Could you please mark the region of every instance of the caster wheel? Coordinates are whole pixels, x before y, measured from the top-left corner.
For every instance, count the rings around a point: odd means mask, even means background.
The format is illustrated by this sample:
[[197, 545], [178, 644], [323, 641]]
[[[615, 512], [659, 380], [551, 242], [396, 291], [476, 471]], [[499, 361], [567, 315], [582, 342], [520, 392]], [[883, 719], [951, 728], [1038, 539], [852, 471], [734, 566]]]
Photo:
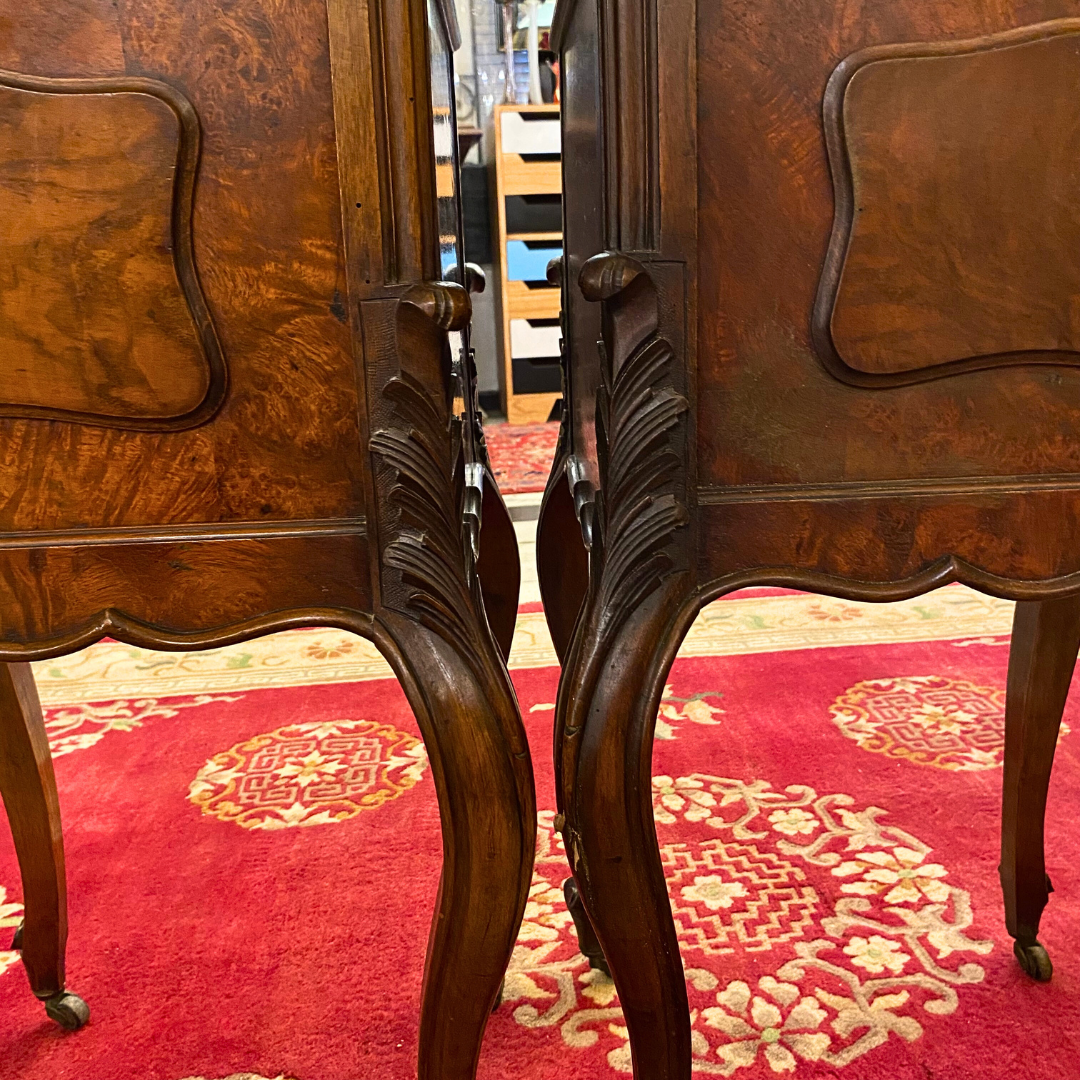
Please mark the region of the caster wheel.
[[1018, 941], [1014, 943], [1014, 953], [1025, 973], [1037, 981], [1042, 982], [1049, 982], [1052, 976], [1053, 966], [1048, 954], [1044, 947], [1036, 941], [1026, 945]]
[[12, 941], [11, 948], [12, 951], [21, 951], [23, 938], [24, 922], [20, 922]]
[[75, 1032], [87, 1023], [90, 1013], [87, 1003], [76, 995], [63, 991], [43, 1001], [48, 1016], [66, 1030]]

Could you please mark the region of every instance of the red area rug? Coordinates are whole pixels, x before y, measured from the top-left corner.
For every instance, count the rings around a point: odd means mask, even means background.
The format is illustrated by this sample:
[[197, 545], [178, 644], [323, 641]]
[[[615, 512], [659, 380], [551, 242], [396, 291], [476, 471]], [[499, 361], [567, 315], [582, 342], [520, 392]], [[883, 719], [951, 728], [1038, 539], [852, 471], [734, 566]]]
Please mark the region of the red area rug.
[[[663, 703], [654, 760], [656, 817], [693, 1009], [695, 1075], [906, 1080], [1069, 1076], [1080, 1053], [1080, 842], [1072, 814], [1080, 798], [1077, 696], [1068, 708], [1051, 793], [1046, 848], [1055, 888], [1041, 934], [1057, 966], [1049, 986], [1028, 981], [1013, 959], [996, 879], [1002, 719], [1007, 653], [999, 615], [983, 634], [905, 641], [937, 617], [929, 600], [874, 612], [844, 602], [770, 594], [709, 608], [705, 642], [733, 641], [729, 654], [679, 658]], [[69, 982], [92, 1006], [86, 1029], [66, 1035], [44, 1018], [13, 953], [0, 957], [0, 1077], [28, 1080], [222, 1080], [235, 1077], [304, 1080], [402, 1080], [415, 1075], [417, 1016], [425, 936], [437, 885], [440, 851], [437, 805], [412, 716], [393, 680], [340, 681], [361, 645], [312, 630], [220, 652], [215, 670], [183, 667], [199, 662], [113, 647], [99, 664], [102, 686], [133, 688], [125, 697], [48, 709], [65, 823], [70, 891]], [[626, 1035], [613, 986], [583, 963], [561, 896], [566, 863], [554, 832], [550, 734], [556, 669], [536, 666], [513, 671], [535, 754], [541, 839], [533, 891], [501, 1006], [492, 1017], [480, 1066], [483, 1080], [618, 1080], [631, 1070]], [[0, 830], [0, 926], [18, 921], [18, 875], [6, 830]], [[73, 669], [41, 665], [39, 679], [49, 700]], [[146, 684], [176, 687], [203, 678], [207, 693], [153, 697]], [[519, 663], [543, 663], [543, 645], [518, 652]]]
[[544, 490], [553, 459], [558, 437], [559, 423], [553, 422], [529, 425], [493, 424], [485, 425], [485, 438], [493, 471], [503, 494], [540, 492]]

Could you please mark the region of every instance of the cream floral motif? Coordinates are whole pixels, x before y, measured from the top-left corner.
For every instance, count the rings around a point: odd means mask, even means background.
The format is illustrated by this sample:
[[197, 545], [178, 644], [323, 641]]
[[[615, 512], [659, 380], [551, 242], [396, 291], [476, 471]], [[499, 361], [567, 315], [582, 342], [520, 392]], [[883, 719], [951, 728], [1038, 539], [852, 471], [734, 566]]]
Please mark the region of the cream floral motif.
[[720, 723], [715, 717], [724, 713], [723, 709], [709, 703], [709, 699], [719, 699], [722, 695], [717, 691], [704, 691], [687, 698], [674, 696], [672, 684], [665, 686], [656, 724], [655, 735], [657, 739], [673, 739], [677, 737], [677, 723], [686, 722], [707, 726], [714, 726]]
[[343, 719], [334, 721], [294, 724], [246, 740], [207, 760], [190, 785], [189, 798], [204, 814], [237, 824], [246, 829], [270, 830], [341, 822], [396, 798], [417, 783], [428, 764], [422, 743], [411, 735], [372, 721]]
[[[22, 921], [23, 905], [15, 902], [8, 902], [5, 886], [0, 886], [0, 933], [10, 937]], [[20, 955], [17, 951], [0, 949], [0, 976], [19, 961]]]
[[[998, 768], [1003, 761], [1005, 687], [986, 687], [937, 675], [867, 680], [848, 688], [830, 707], [830, 715], [840, 731], [863, 749], [916, 764], [952, 771], [971, 771]], [[1068, 733], [1068, 725], [1062, 725], [1062, 734]]]
[[804, 870], [766, 844], [746, 843], [712, 837], [696, 842], [662, 844], [661, 857], [672, 900], [672, 910], [680, 943], [710, 956], [734, 953], [740, 949], [747, 953], [771, 951], [781, 943], [802, 938], [814, 924], [821, 906], [818, 893], [810, 883]]
[[841, 892], [863, 895], [885, 894], [884, 898], [887, 903], [917, 903], [924, 897], [937, 902], [946, 902], [949, 897], [949, 889], [942, 879], [948, 875], [946, 869], [937, 863], [923, 863], [927, 853], [900, 846], [889, 852], [878, 850], [860, 852], [854, 860], [843, 863], [832, 870], [833, 875], [841, 877], [860, 873], [860, 880], [841, 885]]
[[729, 882], [717, 875], [695, 876], [693, 885], [681, 887], [680, 893], [685, 900], [700, 902], [711, 911], [731, 908], [735, 900], [746, 895], [746, 887], [740, 882]]
[[678, 815], [682, 815], [689, 821], [700, 821], [710, 818], [716, 803], [715, 797], [704, 789], [704, 784], [700, 781], [683, 777], [677, 781], [668, 776], [653, 777], [654, 805], [654, 814], [657, 820], [669, 825], [678, 821]]
[[815, 816], [800, 808], [778, 809], [768, 816], [768, 820], [774, 830], [792, 837], [799, 835], [810, 835], [820, 824]]
[[796, 1055], [807, 1060], [818, 1060], [830, 1047], [830, 1035], [815, 1030], [829, 1017], [814, 995], [801, 996], [798, 986], [767, 976], [759, 980], [758, 987], [764, 993], [752, 995], [749, 986], [741, 980], [732, 982], [716, 996], [717, 1006], [704, 1009], [701, 1014], [704, 1024], [722, 1032], [733, 1040], [717, 1047], [717, 1055], [732, 1069], [753, 1064], [760, 1050], [773, 1072], [795, 1071]]
[[214, 695], [203, 694], [188, 700], [172, 699], [165, 703], [153, 698], [133, 700], [119, 700], [103, 703], [87, 703], [45, 710], [45, 724], [51, 751], [54, 758], [93, 746], [111, 731], [127, 732], [142, 726], [144, 721], [154, 718], [170, 718], [177, 715], [180, 710], [197, 707], [212, 703], [232, 703], [242, 700], [244, 696]]
[[[729, 1076], [757, 1062], [771, 1073], [793, 1073], [801, 1060], [841, 1068], [894, 1037], [910, 1042], [921, 1037], [926, 1023], [955, 1012], [962, 987], [982, 981], [984, 969], [970, 958], [990, 952], [993, 944], [967, 936], [973, 920], [970, 898], [917, 837], [889, 822], [886, 810], [796, 784], [780, 792], [767, 783], [696, 774], [657, 778], [654, 787], [657, 828], [683, 956], [691, 1006], [693, 1065], [696, 1073]], [[566, 1046], [600, 1053], [614, 1075], [633, 1072], [628, 1037], [613, 983], [601, 973], [587, 968], [561, 897], [567, 860], [550, 811], [539, 815], [538, 855], [527, 915], [503, 990], [516, 1024], [529, 1028], [557, 1027]], [[754, 978], [719, 978], [739, 967], [739, 952], [757, 955]], [[761, 957], [776, 956], [776, 969], [761, 975]], [[676, 826], [679, 840], [665, 843], [665, 830]]]
[[887, 969], [894, 975], [900, 975], [910, 958], [897, 943], [879, 935], [872, 935], [869, 939], [857, 936], [853, 937], [843, 951], [847, 955], [853, 958], [852, 962], [873, 974], [880, 974]]

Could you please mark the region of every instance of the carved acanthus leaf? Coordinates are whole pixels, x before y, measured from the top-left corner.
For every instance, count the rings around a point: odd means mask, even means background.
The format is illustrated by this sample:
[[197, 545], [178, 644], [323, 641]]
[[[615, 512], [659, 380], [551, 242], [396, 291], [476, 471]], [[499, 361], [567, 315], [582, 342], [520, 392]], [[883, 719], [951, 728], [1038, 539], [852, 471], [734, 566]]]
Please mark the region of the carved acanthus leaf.
[[401, 607], [448, 640], [479, 655], [484, 647], [477, 639], [479, 622], [465, 564], [460, 515], [461, 477], [454, 477], [455, 439], [423, 385], [404, 372], [389, 380], [384, 392], [402, 423], [373, 433], [371, 448], [397, 476], [386, 497], [397, 518], [386, 523], [392, 538], [383, 549], [384, 565], [399, 572], [404, 590]]
[[[605, 359], [602, 385], [597, 397], [597, 440], [600, 451], [603, 571], [600, 584], [602, 609], [623, 618], [654, 591], [677, 565], [672, 549], [676, 531], [689, 520], [682, 498], [680, 430], [689, 402], [672, 384], [673, 350], [666, 340], [653, 331], [636, 346], [619, 369], [613, 372]], [[628, 271], [623, 257], [611, 275], [630, 282], [640, 275]], [[656, 302], [650, 290], [647, 302]]]

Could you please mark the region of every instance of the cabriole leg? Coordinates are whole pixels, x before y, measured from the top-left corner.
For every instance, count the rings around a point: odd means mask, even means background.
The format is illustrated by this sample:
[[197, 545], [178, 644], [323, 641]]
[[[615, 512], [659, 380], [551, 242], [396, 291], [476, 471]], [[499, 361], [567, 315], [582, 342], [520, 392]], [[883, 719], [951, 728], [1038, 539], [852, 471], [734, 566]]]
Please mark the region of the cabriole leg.
[[[655, 596], [636, 610], [634, 619], [606, 646], [585, 657], [581, 649], [560, 693], [559, 781], [562, 787], [563, 831], [576, 885], [616, 987], [629, 1031], [635, 1080], [691, 1080], [691, 1030], [686, 984], [653, 821], [651, 770], [652, 742], [659, 700], [674, 646], [665, 613], [678, 608], [677, 599]], [[588, 631], [577, 642], [593, 637]]]
[[496, 1003], [522, 918], [531, 881], [536, 831], [535, 795], [527, 743], [508, 675], [495, 658], [464, 654], [441, 636], [409, 620], [389, 614], [383, 616], [397, 647], [387, 652], [397, 670], [423, 734], [438, 795], [443, 839], [443, 868], [426, 958], [420, 1028], [419, 1080], [473, 1080], [486, 1024]]
[[1040, 919], [1051, 889], [1044, 862], [1044, 819], [1050, 775], [1061, 720], [1080, 643], [1080, 595], [1057, 600], [1016, 604], [1008, 671], [1003, 792], [1001, 876], [1008, 932], [1015, 939], [1014, 952], [1026, 972], [1041, 982], [1050, 980], [1052, 972], [1050, 957], [1037, 939]]
[[66, 888], [62, 833], [54, 774], [40, 704], [29, 663], [0, 664], [0, 790], [12, 832], [22, 879], [25, 919], [16, 936], [15, 946], [20, 949], [32, 992], [44, 1002], [48, 1016], [69, 1030], [79, 1029], [89, 1018], [88, 1006], [78, 997], [65, 991], [65, 950], [67, 934]]

